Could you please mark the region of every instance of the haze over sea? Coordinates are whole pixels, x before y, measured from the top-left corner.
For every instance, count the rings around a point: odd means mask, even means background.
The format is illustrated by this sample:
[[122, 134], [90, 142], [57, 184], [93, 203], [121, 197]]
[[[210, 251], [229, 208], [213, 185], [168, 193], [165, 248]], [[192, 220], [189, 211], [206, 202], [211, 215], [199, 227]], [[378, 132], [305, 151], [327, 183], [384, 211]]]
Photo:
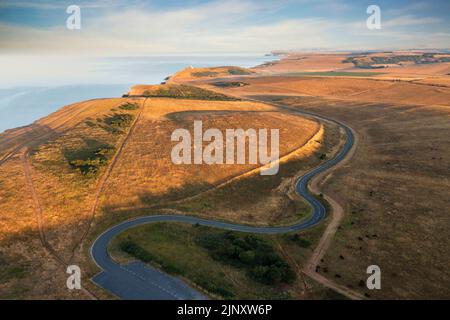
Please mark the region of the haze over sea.
[[273, 56], [255, 55], [237, 56], [165, 56], [88, 58], [76, 57], [0, 56], [0, 67], [2, 74], [0, 81], [0, 133], [8, 129], [26, 125], [57, 110], [61, 107], [72, 103], [95, 98], [121, 97], [133, 84], [157, 84], [177, 71], [189, 66], [200, 67], [231, 65], [246, 67], [252, 67], [277, 58]]

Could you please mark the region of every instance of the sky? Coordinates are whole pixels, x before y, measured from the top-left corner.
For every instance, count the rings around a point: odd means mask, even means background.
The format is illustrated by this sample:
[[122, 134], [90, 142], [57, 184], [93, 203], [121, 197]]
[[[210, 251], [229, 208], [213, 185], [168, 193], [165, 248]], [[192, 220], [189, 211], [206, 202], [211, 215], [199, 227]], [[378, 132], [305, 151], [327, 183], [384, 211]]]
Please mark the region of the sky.
[[[252, 66], [273, 59], [264, 55], [273, 51], [308, 51], [312, 50], [349, 51], [415, 49], [450, 49], [450, 0], [268, 0], [36, 0], [0, 0], [0, 130], [26, 124], [66, 104], [90, 98], [120, 96], [134, 83], [159, 83], [167, 76], [187, 66], [229, 65]], [[365, 23], [369, 16], [367, 9], [369, 5], [377, 5], [381, 11], [381, 29], [370, 30]], [[70, 5], [80, 6], [81, 28], [73, 30], [67, 28], [66, 21], [72, 15], [66, 11]]]
[[[392, 1], [378, 0], [365, 1], [329, 0], [280, 0], [276, 1], [258, 0], [223, 0], [219, 1], [193, 0], [162, 0], [154, 1], [132, 0], [128, 1], [114, 0], [62, 0], [54, 1], [0, 0], [0, 55], [74, 55], [101, 56], [211, 54], [260, 54], [276, 50], [380, 50], [422, 48], [450, 48], [450, 0], [411, 1], [403, 0]], [[66, 21], [70, 14], [65, 11], [69, 5], [79, 5], [81, 12], [81, 30], [69, 30], [66, 26]], [[369, 15], [366, 11], [369, 5], [378, 5], [381, 10], [381, 30], [369, 30], [365, 24]]]

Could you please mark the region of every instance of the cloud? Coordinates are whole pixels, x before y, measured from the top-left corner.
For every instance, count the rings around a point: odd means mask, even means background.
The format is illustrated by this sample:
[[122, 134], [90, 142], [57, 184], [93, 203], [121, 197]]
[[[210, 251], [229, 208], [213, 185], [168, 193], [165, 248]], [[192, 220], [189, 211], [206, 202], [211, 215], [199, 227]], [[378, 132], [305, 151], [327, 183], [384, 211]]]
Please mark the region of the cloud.
[[317, 0], [314, 2], [317, 9], [337, 13], [341, 13], [346, 12], [352, 9], [352, 5], [349, 4], [341, 1], [331, 0]]
[[401, 7], [397, 8], [391, 8], [386, 10], [386, 14], [392, 16], [398, 16], [410, 14], [415, 12], [422, 11], [428, 9], [433, 5], [431, 1], [429, 2], [413, 2], [406, 5], [402, 5]]
[[[148, 8], [144, 9], [122, 8], [118, 10], [111, 10], [94, 17], [84, 18], [82, 10], [82, 30], [68, 31], [64, 25], [42, 28], [0, 24], [0, 45], [3, 53], [36, 53], [106, 55], [128, 55], [210, 53], [261, 53], [279, 49], [290, 50], [311, 48], [340, 49], [374, 49], [378, 46], [396, 48], [405, 48], [409, 46], [417, 46], [417, 39], [423, 41], [422, 46], [435, 46], [438, 38], [441, 47], [450, 46], [449, 38], [445, 34], [438, 35], [438, 29], [434, 32], [414, 32], [408, 28], [415, 25], [430, 26], [441, 22], [439, 18], [405, 15], [382, 21], [382, 30], [371, 31], [366, 28], [366, 16], [362, 14], [361, 19], [352, 21], [341, 20], [332, 16], [325, 17], [293, 18], [280, 17], [264, 21], [263, 17], [284, 8], [289, 4], [288, 0], [276, 3], [268, 1], [216, 1], [183, 8], [162, 9]], [[102, 5], [105, 1], [86, 1], [85, 4]]]
[[50, 10], [65, 9], [70, 5], [75, 4], [80, 6], [84, 8], [108, 8], [120, 5], [125, 2], [118, 0], [79, 0], [75, 2], [74, 1], [66, 0], [54, 1], [50, 0], [30, 1], [26, 1], [16, 0], [14, 1], [6, 1], [0, 2], [0, 8], [26, 8], [46, 10]]
[[440, 18], [432, 17], [420, 17], [412, 15], [404, 15], [406, 16], [401, 16], [396, 18], [390, 19], [387, 20], [383, 22], [383, 27], [387, 27], [392, 28], [390, 27], [408, 26], [412, 26], [427, 25], [434, 24], [438, 23], [442, 21]]

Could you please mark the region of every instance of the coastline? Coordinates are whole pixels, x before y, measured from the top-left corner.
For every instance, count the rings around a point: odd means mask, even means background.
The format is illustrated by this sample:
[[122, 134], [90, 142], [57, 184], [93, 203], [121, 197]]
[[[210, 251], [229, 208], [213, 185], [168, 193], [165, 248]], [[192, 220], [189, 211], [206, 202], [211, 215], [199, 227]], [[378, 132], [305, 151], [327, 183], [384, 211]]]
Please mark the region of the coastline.
[[[0, 117], [0, 135], [15, 129], [28, 126], [67, 105], [84, 101], [91, 99], [120, 97], [132, 87], [142, 81], [131, 81], [130, 77], [122, 83], [74, 84], [41, 87], [33, 86], [20, 86], [0, 89]], [[121, 71], [126, 66], [140, 74], [135, 78], [148, 78], [153, 80], [142, 82], [149, 85], [164, 82], [166, 77], [170, 77], [183, 68], [189, 67], [189, 64], [181, 64], [170, 57], [160, 63], [161, 57], [154, 61], [149, 61], [149, 65], [143, 70], [135, 70], [142, 65], [145, 57], [139, 57], [129, 61], [122, 62], [114, 58], [107, 67], [116, 72]], [[259, 56], [215, 56], [193, 57], [179, 57], [183, 59], [197, 61], [205, 60], [204, 64], [195, 64], [207, 67], [219, 66], [213, 63], [220, 63], [222, 59], [229, 60], [231, 65], [241, 59], [241, 63], [235, 66], [253, 69], [258, 68], [268, 63], [279, 61], [282, 56], [271, 54]], [[149, 70], [150, 76], [143, 75], [149, 67], [155, 67], [155, 73]], [[250, 67], [247, 63], [253, 63], [251, 59], [256, 61]], [[164, 68], [168, 69], [165, 73]], [[5, 96], [1, 95], [3, 91]]]

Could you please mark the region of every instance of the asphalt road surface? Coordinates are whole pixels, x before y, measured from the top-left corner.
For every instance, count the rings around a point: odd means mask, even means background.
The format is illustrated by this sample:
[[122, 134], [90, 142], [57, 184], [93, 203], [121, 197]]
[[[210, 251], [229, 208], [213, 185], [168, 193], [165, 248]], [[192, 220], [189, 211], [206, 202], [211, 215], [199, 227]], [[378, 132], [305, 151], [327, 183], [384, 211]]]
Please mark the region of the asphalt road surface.
[[177, 278], [162, 272], [153, 267], [147, 266], [140, 262], [133, 262], [126, 265], [121, 265], [113, 260], [108, 253], [108, 244], [115, 236], [127, 229], [140, 225], [157, 222], [177, 222], [195, 224], [228, 230], [251, 233], [268, 234], [277, 234], [305, 230], [319, 224], [326, 216], [326, 210], [322, 203], [309, 193], [307, 186], [312, 177], [332, 167], [343, 160], [354, 144], [354, 137], [350, 128], [343, 124], [324, 117], [306, 112], [298, 112], [296, 113], [309, 115], [321, 119], [337, 123], [346, 131], [346, 142], [342, 148], [336, 156], [308, 172], [297, 181], [295, 186], [296, 192], [306, 200], [312, 206], [312, 215], [307, 219], [291, 226], [273, 227], [255, 227], [210, 220], [187, 216], [171, 215], [158, 215], [146, 216], [126, 221], [109, 229], [98, 237], [91, 248], [91, 256], [95, 262], [103, 271], [94, 277], [93, 281], [119, 298], [133, 300], [186, 300], [207, 299], [207, 297]]

